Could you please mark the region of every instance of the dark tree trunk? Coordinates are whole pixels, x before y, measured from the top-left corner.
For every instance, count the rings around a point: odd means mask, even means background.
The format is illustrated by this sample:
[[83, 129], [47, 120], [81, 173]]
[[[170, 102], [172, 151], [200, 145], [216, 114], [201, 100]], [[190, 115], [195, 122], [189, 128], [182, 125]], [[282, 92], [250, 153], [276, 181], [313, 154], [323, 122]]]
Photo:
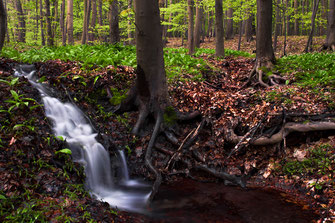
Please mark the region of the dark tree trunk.
[[54, 45], [53, 41], [52, 30], [51, 18], [49, 17], [51, 17], [50, 10], [50, 2], [49, 0], [45, 0], [46, 17], [47, 23], [47, 44], [48, 46], [52, 46]]
[[314, 4], [312, 5], [314, 5], [313, 10], [311, 21], [311, 30], [309, 36], [304, 52], [308, 53], [311, 49], [312, 40], [314, 32], [315, 26], [315, 20], [318, 9], [318, 7], [320, 0], [314, 0]]
[[92, 17], [90, 23], [90, 27], [88, 35], [88, 41], [92, 43], [94, 41], [95, 29], [97, 14], [97, 7], [96, 0], [92, 0]]
[[219, 57], [223, 57], [224, 55], [224, 34], [223, 17], [223, 13], [222, 0], [215, 0], [215, 20], [216, 38], [216, 56]]
[[43, 46], [45, 45], [45, 41], [44, 28], [44, 20], [43, 7], [42, 0], [40, 0], [40, 19], [41, 35], [41, 42]]
[[25, 15], [24, 15], [22, 7], [21, 2], [20, 0], [16, 0], [16, 6], [17, 14], [19, 22], [18, 25], [18, 42], [25, 42], [26, 30]]
[[3, 1], [4, 0], [0, 0], [0, 53], [2, 49], [2, 47], [3, 47], [6, 35], [7, 18], [6, 11]]
[[61, 9], [60, 22], [60, 26], [62, 38], [62, 45], [65, 46], [66, 44], [66, 33], [65, 18], [65, 0], [62, 0]]
[[187, 8], [188, 14], [188, 47], [189, 53], [191, 56], [194, 52], [195, 45], [194, 42], [194, 19], [193, 21], [194, 13], [194, 2], [193, 0], [189, 0], [187, 1], [188, 5], [188, 10]]
[[335, 0], [330, 0], [329, 2], [329, 6], [328, 23], [327, 35], [326, 40], [325, 47], [333, 50], [334, 52], [335, 50]]
[[36, 22], [34, 34], [34, 38], [37, 42], [38, 38], [38, 34], [39, 22], [39, 18], [38, 13], [39, 5], [38, 0], [36, 0], [35, 3], [35, 11], [36, 17], [35, 15]]
[[211, 12], [208, 12], [208, 21], [207, 34], [208, 40], [209, 38], [209, 41], [212, 36], [212, 29], [213, 19], [211, 15]]
[[120, 38], [119, 23], [118, 6], [118, 2], [119, 1], [115, 0], [111, 3], [110, 8], [110, 42], [113, 44], [120, 42]]
[[274, 42], [274, 46], [273, 47], [275, 52], [277, 48], [278, 37], [280, 33], [281, 23], [280, 8], [279, 10], [280, 1], [282, 0], [277, 0], [276, 13], [276, 20], [275, 27]]
[[81, 42], [82, 44], [86, 44], [87, 43], [88, 35], [89, 24], [90, 18], [91, 4], [91, 0], [84, 0], [84, 13], [83, 30]]
[[[131, 14], [129, 14], [128, 23], [128, 42], [130, 45], [134, 43], [134, 35], [132, 30], [131, 29], [132, 23], [131, 23], [132, 21]], [[128, 10], [129, 12], [132, 8], [133, 1], [132, 0], [128, 0]]]
[[227, 12], [227, 17], [226, 34], [226, 39], [233, 39], [234, 37], [233, 20], [233, 8], [229, 8]]
[[[297, 18], [295, 18], [294, 29], [294, 35], [299, 35], [299, 19]], [[298, 10], [299, 5], [298, 4], [298, 0], [294, 0], [294, 10], [296, 15], [298, 15], [299, 11]]]
[[253, 28], [252, 23], [254, 19], [254, 17], [252, 13], [249, 13], [249, 16], [247, 20], [246, 19], [245, 32], [245, 38], [246, 42], [250, 42], [251, 41], [253, 37], [252, 38], [253, 34]]
[[102, 9], [102, 0], [97, 0], [99, 1], [98, 4], [99, 17], [98, 21], [100, 26], [104, 25], [103, 24], [103, 20]]
[[73, 0], [68, 0], [67, 9], [67, 31], [68, 39], [68, 43], [72, 45], [74, 44], [73, 31]]
[[203, 14], [203, 9], [201, 3], [200, 5], [200, 1], [197, 1], [196, 6], [196, 18], [194, 32], [194, 45], [196, 48], [200, 48], [201, 31], [201, 27]]

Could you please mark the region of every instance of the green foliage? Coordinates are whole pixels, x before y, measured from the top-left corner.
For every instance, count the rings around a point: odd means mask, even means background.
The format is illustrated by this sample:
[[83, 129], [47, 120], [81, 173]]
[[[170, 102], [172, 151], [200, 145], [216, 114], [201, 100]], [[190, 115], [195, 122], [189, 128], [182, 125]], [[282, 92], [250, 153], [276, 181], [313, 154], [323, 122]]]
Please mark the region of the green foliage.
[[67, 148], [63, 148], [65, 149], [62, 149], [58, 151], [55, 152], [55, 154], [61, 153], [66, 154], [67, 154], [71, 155], [72, 153], [73, 152], [69, 149]]
[[276, 68], [282, 73], [294, 73], [298, 84], [304, 86], [308, 86], [313, 88], [318, 87], [335, 86], [335, 53], [307, 53], [307, 54], [287, 56], [279, 59]]
[[127, 90], [121, 90], [119, 91], [118, 89], [114, 88], [110, 88], [111, 92], [113, 96], [110, 100], [110, 103], [113, 105], [117, 105], [121, 103], [127, 96]]
[[[238, 56], [250, 58], [254, 57], [256, 56], [247, 52], [234, 50], [229, 49], [225, 49], [225, 56]], [[215, 49], [203, 48], [198, 48], [195, 53], [194, 56], [197, 57], [204, 55], [202, 54], [211, 55], [215, 55]]]
[[312, 149], [309, 151], [310, 153], [309, 157], [301, 161], [289, 161], [285, 163], [282, 167], [283, 172], [286, 174], [291, 175], [314, 174], [327, 174], [334, 171], [331, 169], [334, 167], [335, 163], [334, 159], [331, 158], [332, 154], [332, 147], [328, 144], [324, 144]]
[[168, 106], [165, 110], [163, 116], [164, 120], [164, 124], [165, 123], [170, 126], [176, 123], [177, 119], [177, 115], [175, 110], [172, 106]]

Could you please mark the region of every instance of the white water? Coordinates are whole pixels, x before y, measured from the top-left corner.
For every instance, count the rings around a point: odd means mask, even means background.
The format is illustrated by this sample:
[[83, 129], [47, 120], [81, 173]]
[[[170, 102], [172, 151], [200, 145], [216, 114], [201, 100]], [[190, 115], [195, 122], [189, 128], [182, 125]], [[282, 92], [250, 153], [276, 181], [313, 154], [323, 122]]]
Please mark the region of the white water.
[[85, 168], [86, 180], [86, 185], [93, 196], [100, 200], [107, 201], [110, 205], [119, 209], [137, 212], [145, 212], [146, 204], [151, 192], [148, 191], [148, 185], [130, 179], [125, 156], [123, 151], [119, 151], [119, 163], [121, 175], [121, 180], [114, 177], [112, 171], [110, 157], [108, 152], [95, 138], [97, 135], [88, 123], [83, 114], [76, 106], [70, 103], [64, 103], [57, 99], [48, 95], [47, 88], [41, 84], [37, 82], [34, 76], [35, 71], [27, 72], [19, 68], [20, 72], [15, 70], [15, 76], [24, 76], [29, 80], [32, 85], [40, 91], [44, 105], [46, 116], [53, 121], [53, 130], [56, 136], [62, 136], [68, 144], [72, 152], [72, 156], [73, 160], [82, 164]]

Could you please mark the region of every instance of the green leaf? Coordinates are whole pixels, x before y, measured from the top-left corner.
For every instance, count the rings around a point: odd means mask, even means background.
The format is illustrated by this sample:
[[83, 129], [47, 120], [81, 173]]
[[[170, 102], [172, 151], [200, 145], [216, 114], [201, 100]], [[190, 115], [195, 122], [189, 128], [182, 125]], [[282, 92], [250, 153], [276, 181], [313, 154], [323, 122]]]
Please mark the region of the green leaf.
[[5, 196], [0, 194], [0, 199], [4, 200], [7, 199]]
[[18, 77], [13, 79], [12, 79], [10, 83], [11, 86], [15, 85], [18, 81], [20, 79]]
[[17, 100], [19, 99], [19, 96], [16, 91], [12, 90], [10, 90], [11, 93], [14, 99]]
[[100, 78], [100, 76], [96, 76], [94, 80], [93, 86], [94, 84], [95, 86], [96, 81]]
[[285, 81], [285, 85], [287, 85], [291, 82], [288, 80], [287, 80]]
[[61, 136], [57, 136], [56, 138], [62, 141], [64, 141], [64, 138]]
[[66, 148], [64, 149], [58, 151], [57, 150], [55, 154], [62, 153], [71, 155], [72, 153], [72, 151], [70, 149]]

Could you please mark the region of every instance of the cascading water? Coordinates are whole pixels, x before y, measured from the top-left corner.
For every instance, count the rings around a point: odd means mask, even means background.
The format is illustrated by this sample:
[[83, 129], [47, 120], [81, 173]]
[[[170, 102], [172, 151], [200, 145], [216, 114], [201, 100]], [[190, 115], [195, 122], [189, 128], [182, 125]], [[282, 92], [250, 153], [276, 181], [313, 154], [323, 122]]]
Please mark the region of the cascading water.
[[148, 185], [129, 179], [129, 175], [127, 166], [125, 156], [123, 151], [119, 151], [119, 157], [121, 173], [121, 179], [118, 183], [112, 176], [110, 157], [106, 149], [94, 138], [98, 135], [93, 132], [92, 128], [88, 123], [83, 114], [76, 106], [70, 103], [63, 103], [56, 98], [50, 96], [46, 87], [42, 84], [38, 83], [34, 75], [35, 71], [33, 66], [21, 66], [15, 72], [15, 76], [24, 76], [29, 80], [32, 85], [40, 91], [45, 110], [46, 116], [53, 121], [53, 129], [56, 136], [62, 136], [68, 144], [72, 152], [72, 157], [74, 161], [82, 164], [85, 168], [86, 180], [86, 184], [90, 191], [90, 193], [98, 199], [108, 202], [110, 205], [119, 209], [137, 212], [145, 212], [145, 207], [150, 193]]

